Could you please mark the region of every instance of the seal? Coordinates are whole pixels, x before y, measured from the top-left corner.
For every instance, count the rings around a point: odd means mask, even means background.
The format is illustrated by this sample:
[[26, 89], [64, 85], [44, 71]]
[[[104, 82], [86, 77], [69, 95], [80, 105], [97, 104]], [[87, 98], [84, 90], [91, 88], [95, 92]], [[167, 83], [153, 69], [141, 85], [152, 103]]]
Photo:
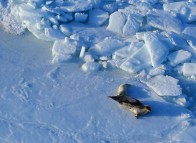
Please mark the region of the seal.
[[107, 96], [110, 98], [116, 101], [121, 105], [132, 112], [137, 119], [139, 115], [140, 116], [148, 113], [151, 111], [151, 107], [146, 105], [142, 105], [144, 104], [142, 103], [137, 99], [133, 98], [129, 96], [128, 97], [128, 93], [127, 91], [128, 87], [132, 86], [128, 84], [121, 84], [118, 89], [117, 91], [117, 95], [115, 96]]
[[118, 88], [117, 92], [117, 96], [129, 95], [128, 94], [128, 88], [132, 86], [129, 84], [121, 84]]

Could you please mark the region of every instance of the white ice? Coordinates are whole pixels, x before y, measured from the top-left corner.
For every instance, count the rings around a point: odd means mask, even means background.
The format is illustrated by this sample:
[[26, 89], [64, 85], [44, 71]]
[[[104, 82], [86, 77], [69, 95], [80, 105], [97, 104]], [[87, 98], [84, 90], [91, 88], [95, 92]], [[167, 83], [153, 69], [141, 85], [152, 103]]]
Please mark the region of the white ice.
[[147, 23], [152, 26], [156, 28], [170, 32], [180, 33], [182, 30], [183, 26], [181, 22], [177, 17], [177, 15], [171, 12], [167, 12], [162, 10], [154, 10], [150, 11], [147, 15]]
[[121, 40], [114, 38], [109, 37], [105, 38], [102, 42], [97, 43], [94, 47], [90, 48], [90, 52], [93, 54], [95, 54], [101, 56], [101, 55], [104, 56], [111, 56], [112, 54], [112, 53], [121, 48], [126, 45], [125, 44], [122, 40]]
[[188, 61], [188, 59], [189, 61], [191, 57], [191, 53], [187, 51], [182, 50], [178, 50], [178, 51], [171, 53], [168, 55], [168, 58], [172, 66], [177, 66], [175, 65], [181, 64]]
[[156, 67], [162, 64], [166, 59], [169, 52], [169, 51], [168, 47], [166, 43], [164, 43], [160, 40], [159, 39], [155, 33], [145, 33], [144, 38], [145, 43], [151, 58], [151, 62], [153, 67]]
[[125, 63], [124, 61], [120, 66], [121, 69], [130, 73], [136, 73], [142, 70], [143, 69], [148, 69], [146, 68], [151, 67], [151, 63], [150, 56], [146, 47], [147, 46], [144, 46], [138, 50], [126, 60], [125, 59]]
[[164, 10], [168, 11], [172, 11], [178, 14], [184, 23], [185, 22], [192, 22], [196, 20], [196, 6], [194, 2], [188, 1], [181, 1], [177, 2], [169, 3], [163, 5]]
[[158, 75], [156, 76], [155, 76], [147, 80], [146, 84], [158, 94], [158, 95], [163, 96], [178, 96], [182, 94], [182, 89], [178, 83], [179, 81], [176, 79], [170, 76]]
[[126, 22], [127, 17], [126, 16], [124, 13], [118, 11], [116, 12], [115, 12], [110, 15], [109, 24], [107, 28], [109, 30], [118, 34], [123, 34], [123, 28]]
[[182, 69], [183, 75], [188, 76], [189, 76], [192, 77], [190, 76], [195, 77], [196, 75], [196, 63], [184, 63]]
[[109, 16], [108, 12], [103, 11], [103, 10], [98, 9], [94, 9], [90, 11], [89, 14], [88, 23], [95, 26], [101, 26], [102, 25], [108, 20]]
[[63, 40], [56, 40], [54, 43], [52, 50], [53, 59], [53, 63], [60, 63], [71, 59], [71, 57], [75, 54], [77, 49], [79, 46], [77, 42], [73, 40], [66, 38]]

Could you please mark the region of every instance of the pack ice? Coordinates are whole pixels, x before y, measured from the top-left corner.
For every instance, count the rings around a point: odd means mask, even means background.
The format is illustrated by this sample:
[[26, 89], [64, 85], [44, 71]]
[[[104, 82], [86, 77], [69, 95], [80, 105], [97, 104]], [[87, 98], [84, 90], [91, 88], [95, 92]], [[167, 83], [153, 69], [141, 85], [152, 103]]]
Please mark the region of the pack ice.
[[[151, 121], [156, 124], [149, 124], [146, 129], [150, 129], [150, 136], [154, 138], [148, 142], [159, 142], [159, 138], [165, 138], [160, 142], [187, 142], [186, 138], [191, 141], [195, 140], [193, 133], [194, 123], [190, 118], [190, 114], [186, 112], [189, 115], [181, 115], [185, 108], [177, 106], [180, 105], [184, 106], [188, 103], [195, 106], [195, 86], [196, 68], [196, 0], [88, 0], [4, 0], [0, 0], [0, 25], [4, 30], [13, 34], [26, 34], [25, 31], [30, 31], [36, 38], [52, 43], [51, 49], [52, 65], [45, 65], [64, 67], [67, 63], [74, 62], [77, 64], [77, 68], [81, 68], [85, 73], [71, 69], [62, 74], [59, 68], [52, 70], [47, 77], [53, 78], [55, 82], [50, 85], [51, 89], [54, 93], [55, 102], [49, 103], [48, 96], [42, 100], [37, 98], [35, 102], [39, 104], [39, 108], [35, 112], [37, 113], [36, 126], [38, 130], [43, 127], [48, 131], [52, 142], [62, 142], [56, 139], [59, 135], [63, 138], [67, 138], [67, 136], [76, 142], [84, 142], [89, 138], [88, 142], [131, 142], [130, 138], [135, 142], [140, 139], [145, 142], [147, 138], [142, 125]], [[151, 104], [152, 102], [153, 110], [152, 115], [157, 115], [146, 122], [142, 119], [138, 122], [131, 120], [135, 124], [130, 124], [130, 120], [125, 119], [122, 124], [121, 117], [126, 117], [127, 112], [118, 108], [114, 111], [114, 106], [104, 99], [107, 92], [108, 96], [118, 83], [129, 81], [139, 87], [132, 86], [135, 89], [142, 89], [138, 93], [132, 92], [142, 97], [145, 95], [144, 102]], [[50, 118], [55, 119], [56, 112], [52, 112], [53, 117], [48, 111], [55, 107], [55, 111], [65, 111], [64, 113], [71, 109], [69, 115], [80, 117], [83, 122], [79, 120], [72, 122], [71, 119], [65, 118], [59, 123], [64, 125], [64, 129], [60, 130], [55, 125], [59, 125], [57, 121], [51, 122]], [[14, 92], [8, 95], [18, 95], [25, 101], [27, 97], [21, 95], [28, 86], [24, 85], [19, 85], [23, 88], [17, 92], [17, 87], [11, 87], [6, 89], [2, 85], [2, 102], [6, 99], [3, 95], [7, 93], [9, 88]], [[1, 64], [5, 63], [11, 66], [17, 65], [16, 71], [23, 67], [16, 63], [15, 59], [9, 60], [10, 56], [6, 56], [2, 47], [7, 44], [3, 43], [0, 47], [2, 51], [0, 55], [0, 60]], [[44, 75], [43, 83], [37, 80], [42, 77], [35, 78], [33, 81], [37, 81], [33, 87], [39, 95], [43, 94], [40, 89], [36, 89], [39, 85], [44, 87], [49, 82]], [[30, 74], [32, 69], [30, 65], [24, 68], [20, 75], [25, 75]], [[0, 137], [0, 140], [7, 139], [14, 134], [11, 129], [7, 131], [11, 134], [7, 136]], [[15, 111], [13, 117], [6, 114], [10, 119], [8, 129], [10, 128], [15, 116]], [[75, 96], [66, 96], [67, 90], [74, 95], [79, 94], [76, 98], [80, 99], [75, 102]], [[118, 78], [119, 72], [127, 76], [124, 80]], [[71, 134], [69, 127], [67, 130], [68, 123], [73, 123], [73, 129]], [[8, 50], [12, 56], [19, 53], [10, 49], [11, 45]], [[16, 59], [23, 59], [27, 55], [19, 54]], [[107, 71], [115, 75], [116, 78], [105, 75]], [[103, 111], [111, 114], [111, 119], [109, 120], [106, 114], [102, 115]], [[167, 126], [156, 126], [164, 120]], [[80, 125], [79, 131], [75, 132], [76, 122]], [[46, 121], [49, 125], [53, 122], [54, 126], [48, 126], [41, 123]], [[129, 130], [135, 128], [139, 127], [139, 135], [137, 137], [138, 131]], [[87, 111], [88, 115], [81, 113], [79, 109]], [[193, 106], [188, 109], [194, 112], [196, 108]], [[95, 76], [87, 73], [97, 73], [99, 70], [99, 74]], [[34, 124], [28, 121], [29, 129]], [[61, 112], [57, 112], [59, 118], [62, 119]], [[113, 72], [115, 68], [119, 69], [117, 73]], [[43, 107], [47, 106], [47, 110], [42, 111]], [[66, 135], [61, 131], [67, 129]], [[98, 107], [97, 115], [93, 114]], [[25, 107], [21, 114], [26, 113]], [[100, 113], [100, 118], [93, 118], [98, 115]], [[60, 79], [54, 79], [60, 74]], [[23, 129], [23, 124], [17, 124]], [[137, 81], [130, 81], [133, 77]], [[47, 114], [46, 118], [40, 115]], [[4, 71], [3, 65], [0, 71]], [[8, 40], [2, 38], [3, 42]], [[167, 102], [174, 103], [178, 105], [174, 105]], [[161, 97], [167, 100], [166, 103]], [[100, 74], [105, 76], [100, 78]], [[88, 78], [93, 76], [93, 80]], [[109, 129], [113, 129], [111, 134]], [[58, 130], [58, 134], [53, 132]], [[106, 140], [102, 140], [103, 135]], [[24, 107], [29, 106], [25, 103]], [[40, 57], [44, 59], [41, 53]], [[72, 113], [73, 110], [78, 113]], [[87, 131], [92, 133], [83, 133]], [[103, 100], [97, 100], [103, 98]], [[5, 104], [11, 104], [11, 102]]]
[[[85, 71], [99, 71], [105, 69], [117, 68], [128, 73], [132, 76], [143, 76], [147, 78], [145, 83], [159, 95], [174, 96], [181, 96], [182, 92], [180, 85], [175, 74], [179, 74], [185, 78], [195, 76], [195, 70], [196, 35], [196, 27], [195, 23], [196, 19], [196, 8], [195, 1], [151, 0], [122, 0], [114, 1], [92, 0], [82, 1], [84, 0], [71, 0], [67, 1], [59, 0], [18, 0], [13, 2], [9, 1], [9, 10], [7, 15], [1, 0], [1, 7], [0, 22], [7, 31], [14, 31], [10, 29], [17, 29], [16, 34], [25, 29], [29, 31], [39, 39], [53, 42], [52, 50], [53, 64], [64, 63], [78, 58], [82, 63], [81, 68]], [[17, 19], [5, 18], [8, 17], [17, 17]], [[169, 88], [171, 85], [172, 89]]]

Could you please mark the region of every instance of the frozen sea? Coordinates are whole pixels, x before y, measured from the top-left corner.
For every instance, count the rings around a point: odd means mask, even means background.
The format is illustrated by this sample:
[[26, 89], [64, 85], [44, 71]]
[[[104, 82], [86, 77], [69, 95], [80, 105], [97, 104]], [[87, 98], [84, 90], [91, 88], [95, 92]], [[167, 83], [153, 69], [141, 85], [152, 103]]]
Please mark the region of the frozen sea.
[[[196, 40], [194, 32], [195, 28], [195, 1], [182, 1], [164, 0], [160, 2], [155, 0], [145, 1], [109, 1], [104, 4], [102, 0], [84, 2], [80, 1], [73, 1], [67, 2], [59, 0], [54, 1], [46, 0], [32, 0], [4, 1], [0, 1], [0, 73], [0, 143], [7, 143], [150, 143], [194, 143], [196, 139], [196, 87], [196, 62], [194, 44]], [[136, 119], [131, 112], [123, 108], [107, 97], [116, 95], [118, 86], [125, 83], [132, 84], [128, 91], [131, 96], [138, 99], [145, 104], [151, 106], [152, 112]], [[62, 18], [59, 14], [62, 10], [66, 10], [66, 16]], [[159, 21], [165, 17], [166, 21]], [[187, 9], [181, 9], [185, 5]], [[173, 12], [169, 11], [173, 6]], [[156, 9], [149, 11], [152, 7]]]

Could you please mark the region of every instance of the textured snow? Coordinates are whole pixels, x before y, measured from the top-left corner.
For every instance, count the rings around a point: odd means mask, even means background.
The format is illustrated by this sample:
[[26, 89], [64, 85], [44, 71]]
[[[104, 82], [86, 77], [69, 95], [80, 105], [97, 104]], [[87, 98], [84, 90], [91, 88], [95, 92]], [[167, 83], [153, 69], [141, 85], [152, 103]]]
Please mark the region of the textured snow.
[[157, 76], [151, 78], [147, 80], [146, 84], [155, 91], [158, 95], [163, 96], [178, 96], [182, 94], [182, 90], [180, 86], [179, 84], [178, 86], [178, 80], [172, 77], [168, 76], [161, 75], [157, 75]]

